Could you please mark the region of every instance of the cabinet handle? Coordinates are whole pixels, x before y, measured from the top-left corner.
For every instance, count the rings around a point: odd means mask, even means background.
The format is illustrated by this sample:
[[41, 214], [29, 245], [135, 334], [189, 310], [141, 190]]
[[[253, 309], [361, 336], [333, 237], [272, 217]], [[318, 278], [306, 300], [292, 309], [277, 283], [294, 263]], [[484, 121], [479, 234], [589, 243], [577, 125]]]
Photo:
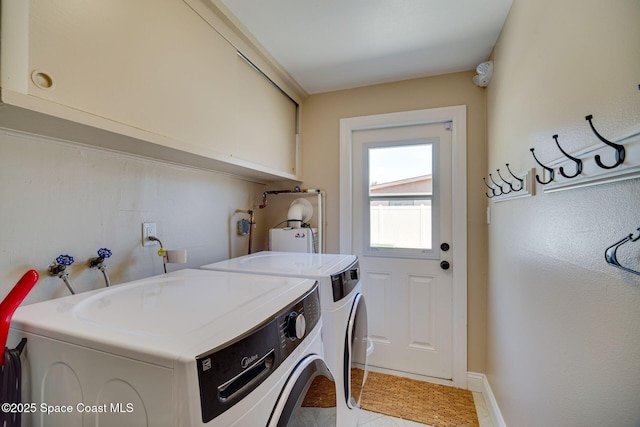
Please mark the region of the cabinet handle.
[[54, 88], [55, 84], [53, 79], [51, 75], [41, 70], [34, 70], [31, 75], [31, 79], [35, 86], [41, 89], [46, 90], [50, 90]]

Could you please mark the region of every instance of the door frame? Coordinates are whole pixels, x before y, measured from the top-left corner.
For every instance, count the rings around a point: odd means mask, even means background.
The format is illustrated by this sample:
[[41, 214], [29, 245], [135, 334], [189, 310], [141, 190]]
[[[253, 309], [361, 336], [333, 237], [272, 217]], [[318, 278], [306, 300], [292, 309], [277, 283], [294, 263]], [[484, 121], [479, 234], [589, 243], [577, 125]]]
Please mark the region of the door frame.
[[427, 124], [446, 122], [452, 122], [452, 163], [451, 167], [452, 179], [452, 265], [453, 301], [452, 314], [453, 340], [452, 344], [453, 358], [453, 371], [452, 386], [467, 389], [467, 218], [467, 210], [466, 119], [466, 105], [455, 106], [346, 118], [340, 120], [340, 253], [352, 253], [353, 196], [352, 191], [353, 180], [352, 161], [352, 135], [354, 131], [379, 129], [399, 126]]

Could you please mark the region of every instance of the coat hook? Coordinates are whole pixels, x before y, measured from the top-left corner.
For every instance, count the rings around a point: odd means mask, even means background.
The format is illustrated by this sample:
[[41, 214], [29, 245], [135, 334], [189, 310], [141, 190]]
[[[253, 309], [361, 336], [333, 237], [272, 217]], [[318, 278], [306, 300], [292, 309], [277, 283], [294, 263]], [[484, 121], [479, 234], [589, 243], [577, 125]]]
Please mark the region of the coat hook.
[[[640, 239], [640, 234], [634, 238], [633, 234], [629, 234], [629, 235], [609, 247], [605, 251], [605, 259], [607, 263], [621, 269], [634, 274], [640, 275], [638, 271], [622, 266], [617, 259], [617, 249], [622, 245], [630, 241], [634, 242]], [[640, 227], [636, 230], [640, 231]]]
[[492, 198], [496, 196], [495, 189], [487, 184], [485, 177], [483, 177], [483, 181], [486, 186], [491, 190], [492, 194], [493, 195], [489, 195], [486, 191], [485, 194], [488, 198]]
[[589, 115], [584, 118], [588, 121], [593, 132], [602, 142], [616, 150], [616, 156], [615, 154], [616, 163], [611, 166], [606, 165], [602, 163], [600, 155], [595, 155], [595, 161], [598, 166], [604, 169], [612, 169], [622, 164], [625, 158], [625, 149], [623, 145], [612, 143], [614, 142], [609, 141], [600, 135], [592, 123], [593, 115]]
[[503, 182], [509, 186], [510, 190], [504, 194], [507, 194], [513, 191], [515, 191], [511, 182], [509, 182], [502, 177], [500, 173], [500, 169], [497, 169], [498, 174], [500, 178], [501, 178]]
[[496, 185], [500, 190], [500, 195], [504, 194], [508, 194], [508, 192], [505, 192], [501, 185], [500, 185], [494, 181], [494, 180], [491, 173], [489, 175], [490, 179], [494, 185]]
[[513, 173], [510, 169], [508, 162], [507, 164], [505, 164], [508, 170], [512, 177], [519, 181], [520, 181], [520, 187], [519, 189], [515, 189], [515, 191], [520, 191], [523, 189], [524, 185], [524, 180], [514, 175]]
[[564, 172], [564, 168], [562, 167], [559, 168], [559, 171], [562, 176], [566, 178], [573, 178], [577, 176], [582, 173], [583, 165], [582, 160], [571, 156], [563, 150], [558, 141], [558, 135], [552, 135], [558, 148], [562, 153], [565, 156], [576, 163], [575, 167], [576, 169], [576, 173], [572, 175], [568, 175]]
[[549, 183], [554, 180], [555, 174], [555, 173], [553, 169], [546, 166], [541, 163], [540, 162], [535, 155], [534, 150], [534, 148], [530, 148], [530, 150], [536, 162], [543, 168], [549, 172], [550, 177], [548, 181], [544, 182], [541, 180], [538, 174], [536, 174], [536, 179], [540, 184], [544, 185]]

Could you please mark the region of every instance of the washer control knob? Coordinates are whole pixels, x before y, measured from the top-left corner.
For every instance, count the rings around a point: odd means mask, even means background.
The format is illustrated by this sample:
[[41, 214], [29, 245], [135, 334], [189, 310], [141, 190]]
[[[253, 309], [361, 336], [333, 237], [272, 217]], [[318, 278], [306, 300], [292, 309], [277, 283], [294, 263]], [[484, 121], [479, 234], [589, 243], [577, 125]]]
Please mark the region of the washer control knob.
[[303, 338], [305, 334], [306, 330], [306, 321], [305, 316], [294, 311], [287, 316], [286, 325], [286, 333], [288, 338], [292, 341]]

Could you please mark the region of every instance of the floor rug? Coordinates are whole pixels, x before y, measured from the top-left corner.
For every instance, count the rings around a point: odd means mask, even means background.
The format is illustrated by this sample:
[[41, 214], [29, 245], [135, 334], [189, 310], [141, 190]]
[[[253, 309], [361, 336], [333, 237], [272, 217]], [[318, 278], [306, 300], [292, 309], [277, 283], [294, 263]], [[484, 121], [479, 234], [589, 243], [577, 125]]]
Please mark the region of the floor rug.
[[472, 393], [467, 390], [369, 371], [363, 392], [361, 404], [362, 409], [438, 427], [479, 427], [479, 424]]

